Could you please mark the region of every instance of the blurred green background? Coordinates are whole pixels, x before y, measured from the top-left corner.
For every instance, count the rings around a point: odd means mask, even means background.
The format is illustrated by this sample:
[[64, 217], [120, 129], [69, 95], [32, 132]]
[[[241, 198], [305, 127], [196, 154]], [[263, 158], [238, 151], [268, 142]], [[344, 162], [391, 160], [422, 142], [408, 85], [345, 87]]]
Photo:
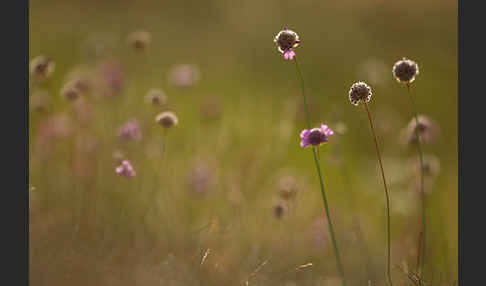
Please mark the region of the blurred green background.
[[[338, 132], [319, 150], [329, 203], [349, 285], [385, 285], [386, 238], [385, 199], [365, 108], [350, 105], [347, 92], [355, 81], [365, 81], [374, 89], [371, 103], [391, 196], [392, 222], [392, 274], [396, 286], [410, 283], [400, 268], [415, 269], [417, 240], [420, 229], [420, 197], [416, 189], [418, 175], [411, 170], [410, 162], [416, 160], [416, 149], [400, 144], [400, 134], [412, 117], [406, 86], [397, 83], [391, 72], [394, 63], [405, 56], [418, 62], [420, 73], [411, 88], [420, 112], [432, 118], [441, 128], [435, 142], [425, 145], [425, 153], [437, 157], [441, 171], [426, 180], [428, 225], [425, 279], [433, 285], [449, 285], [457, 279], [457, 1], [313, 1], [231, 1], [227, 0], [137, 1], [72, 1], [30, 0], [30, 60], [42, 54], [55, 61], [55, 72], [42, 83], [31, 83], [30, 122], [30, 282], [37, 285], [339, 285], [333, 252], [323, 214], [323, 205], [311, 151], [299, 147], [299, 132], [306, 127], [295, 63], [284, 61], [272, 40], [285, 24], [299, 34], [302, 43], [296, 50], [305, 80], [314, 125], [322, 122]], [[111, 96], [103, 96], [95, 86], [71, 103], [60, 94], [70, 74], [87, 76], [93, 82], [103, 82], [99, 71], [108, 65], [121, 74], [121, 89]], [[170, 79], [175, 65], [188, 64], [195, 68], [200, 78], [188, 87], [176, 86]], [[119, 127], [133, 117], [139, 121], [142, 137], [138, 142], [125, 142], [117, 136]], [[133, 179], [115, 175], [114, 151], [122, 152], [138, 173]], [[166, 109], [176, 112], [180, 123], [164, 135], [163, 128], [155, 123], [155, 116]], [[125, 42], [131, 32], [143, 29], [150, 33], [152, 41], [140, 52]], [[147, 103], [145, 97], [150, 88], [160, 88], [167, 96], [167, 103], [157, 107]], [[281, 198], [282, 178], [290, 178], [298, 191], [293, 199]], [[283, 206], [283, 216], [276, 216], [275, 205]]]

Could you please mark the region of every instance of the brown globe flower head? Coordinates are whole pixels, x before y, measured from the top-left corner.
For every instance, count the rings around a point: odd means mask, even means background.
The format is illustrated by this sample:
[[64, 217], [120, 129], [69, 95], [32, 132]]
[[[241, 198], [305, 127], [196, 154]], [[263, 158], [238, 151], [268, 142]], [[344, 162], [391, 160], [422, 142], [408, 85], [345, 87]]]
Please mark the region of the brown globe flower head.
[[[425, 154], [423, 158], [424, 170], [424, 175], [429, 177], [433, 177], [437, 176], [440, 172], [440, 161], [437, 157], [433, 155]], [[410, 176], [420, 176], [420, 172], [421, 168], [420, 161], [418, 157], [413, 157], [415, 158], [409, 159]]]
[[34, 81], [41, 81], [46, 79], [51, 76], [55, 69], [55, 64], [53, 60], [52, 59], [42, 55], [40, 55], [31, 60], [30, 65], [30, 73]]
[[168, 129], [177, 125], [178, 123], [178, 119], [174, 112], [169, 111], [165, 111], [157, 115], [155, 121], [162, 126], [167, 129]]
[[411, 119], [409, 123], [402, 132], [401, 137], [403, 145], [404, 144], [410, 145], [414, 145], [418, 142], [416, 132], [417, 131], [421, 140], [423, 144], [431, 143], [435, 142], [440, 132], [440, 127], [435, 121], [428, 117], [424, 115], [418, 115], [418, 125], [414, 117]]
[[281, 177], [278, 181], [278, 187], [277, 185], [279, 196], [285, 200], [289, 200], [295, 198], [296, 195], [298, 191], [298, 185], [294, 177], [289, 175], [286, 175]]
[[398, 61], [394, 64], [393, 69], [393, 75], [394, 75], [398, 82], [407, 83], [407, 84], [411, 83], [415, 80], [415, 76], [419, 74], [419, 69], [417, 63], [411, 60], [405, 58], [401, 58], [403, 59]]
[[151, 34], [148, 32], [144, 30], [138, 30], [128, 35], [126, 40], [128, 45], [132, 46], [136, 52], [141, 51], [145, 49], [151, 42]]
[[285, 214], [287, 212], [287, 208], [284, 203], [279, 203], [275, 205], [274, 204], [273, 211], [274, 215], [277, 219], [281, 219]]
[[146, 102], [148, 103], [156, 106], [165, 104], [167, 100], [167, 97], [165, 93], [160, 89], [156, 88], [151, 88], [147, 93], [146, 98]]
[[78, 87], [75, 81], [70, 81], [63, 86], [61, 90], [61, 96], [70, 101], [73, 101], [77, 99], [81, 96], [81, 91]]
[[351, 103], [356, 106], [360, 103], [367, 103], [371, 100], [372, 92], [371, 87], [364, 82], [355, 82], [351, 87], [349, 91], [349, 98]]
[[274, 41], [277, 45], [277, 50], [281, 53], [285, 60], [292, 60], [296, 53], [292, 50], [297, 47], [300, 43], [301, 42], [297, 33], [291, 30], [286, 27], [285, 27], [275, 36]]

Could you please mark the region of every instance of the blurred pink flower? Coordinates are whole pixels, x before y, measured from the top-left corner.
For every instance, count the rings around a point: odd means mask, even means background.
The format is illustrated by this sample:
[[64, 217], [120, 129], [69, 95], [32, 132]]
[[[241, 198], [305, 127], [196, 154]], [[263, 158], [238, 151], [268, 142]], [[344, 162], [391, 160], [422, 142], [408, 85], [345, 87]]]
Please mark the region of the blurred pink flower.
[[132, 166], [128, 160], [123, 160], [120, 166], [116, 167], [115, 171], [117, 175], [123, 176], [129, 178], [135, 177], [136, 176], [136, 172], [134, 170]]

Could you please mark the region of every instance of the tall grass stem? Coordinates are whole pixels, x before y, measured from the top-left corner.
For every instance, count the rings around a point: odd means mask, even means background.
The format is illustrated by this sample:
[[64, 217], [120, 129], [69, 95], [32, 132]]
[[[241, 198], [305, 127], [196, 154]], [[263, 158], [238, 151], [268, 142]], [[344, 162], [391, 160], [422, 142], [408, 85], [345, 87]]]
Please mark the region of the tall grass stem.
[[387, 276], [389, 284], [392, 286], [391, 272], [390, 267], [390, 258], [391, 254], [390, 247], [390, 208], [390, 203], [388, 190], [385, 177], [384, 170], [382, 162], [380, 150], [378, 145], [377, 138], [372, 118], [371, 113], [369, 109], [367, 101], [363, 101], [368, 116], [375, 145], [380, 168], [383, 181], [386, 199], [387, 226]]
[[[342, 279], [342, 285], [345, 286], [346, 284], [344, 272], [337, 243], [335, 236], [327, 199], [325, 191], [325, 188], [320, 167], [319, 162], [317, 148], [313, 147], [312, 149], [315, 163], [319, 179], [322, 198], [324, 203], [325, 210], [328, 222], [329, 230], [331, 237], [336, 259], [338, 270]], [[305, 94], [305, 87], [304, 80], [296, 55], [294, 58], [297, 71], [300, 79], [303, 98], [306, 112], [307, 124], [310, 131], [311, 125], [310, 113]]]
[[410, 84], [407, 84], [407, 88], [409, 97], [411, 102], [415, 120], [416, 122], [415, 133], [417, 140], [417, 147], [419, 155], [420, 165], [420, 189], [422, 204], [422, 225], [421, 238], [418, 246], [419, 264], [416, 266], [421, 269], [419, 274], [423, 276], [423, 272], [425, 256], [426, 226], [425, 196], [424, 187], [424, 165], [423, 158], [422, 143], [418, 129], [419, 124], [418, 115], [416, 104], [411, 93]]

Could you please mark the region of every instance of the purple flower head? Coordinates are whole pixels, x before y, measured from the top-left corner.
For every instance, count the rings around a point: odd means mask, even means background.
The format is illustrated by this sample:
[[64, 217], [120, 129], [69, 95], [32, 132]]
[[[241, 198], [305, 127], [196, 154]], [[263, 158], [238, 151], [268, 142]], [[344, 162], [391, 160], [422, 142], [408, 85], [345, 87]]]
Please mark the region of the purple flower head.
[[319, 145], [327, 142], [329, 137], [333, 135], [335, 133], [326, 125], [322, 124], [320, 128], [314, 128], [310, 130], [306, 129], [303, 130], [300, 135], [301, 139], [301, 141], [300, 145], [304, 148], [310, 145], [316, 146], [320, 146]]
[[128, 178], [131, 178], [136, 176], [136, 172], [134, 170], [132, 166], [128, 160], [123, 160], [120, 166], [116, 167], [115, 171], [117, 175], [124, 176]]
[[291, 30], [284, 26], [283, 30], [278, 33], [275, 38], [274, 41], [277, 45], [278, 51], [281, 53], [285, 60], [292, 60], [296, 54], [293, 50], [295, 48], [300, 44], [299, 36], [295, 32]]
[[130, 120], [123, 125], [119, 130], [119, 136], [123, 139], [131, 141], [139, 141], [142, 137], [138, 121], [135, 119], [131, 120]]

